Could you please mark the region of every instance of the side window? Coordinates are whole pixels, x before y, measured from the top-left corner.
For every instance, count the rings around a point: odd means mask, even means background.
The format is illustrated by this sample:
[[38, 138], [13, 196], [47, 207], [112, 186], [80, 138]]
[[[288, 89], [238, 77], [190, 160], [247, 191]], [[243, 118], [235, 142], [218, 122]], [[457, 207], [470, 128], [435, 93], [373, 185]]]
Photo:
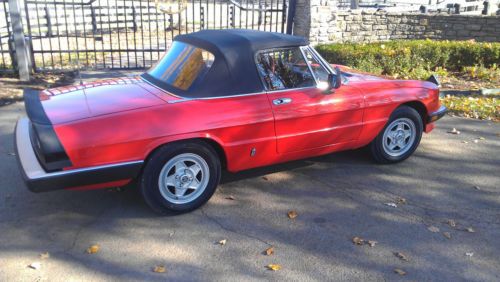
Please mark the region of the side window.
[[256, 62], [259, 73], [264, 84], [267, 90], [276, 90], [296, 88], [314, 86], [316, 83], [302, 54], [299, 48], [280, 49], [262, 52], [257, 55]]
[[314, 57], [309, 49], [305, 48], [304, 53], [309, 64], [315, 76], [318, 80], [320, 82], [324, 82], [328, 83], [328, 72], [315, 57]]

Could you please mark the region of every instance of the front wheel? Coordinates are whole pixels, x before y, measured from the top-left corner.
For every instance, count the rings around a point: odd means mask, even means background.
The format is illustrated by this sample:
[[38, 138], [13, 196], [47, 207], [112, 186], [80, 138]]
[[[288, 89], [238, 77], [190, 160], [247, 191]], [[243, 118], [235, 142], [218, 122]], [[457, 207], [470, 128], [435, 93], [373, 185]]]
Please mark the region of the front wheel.
[[208, 201], [215, 191], [219, 183], [221, 174], [221, 168], [220, 161], [216, 152], [209, 146], [203, 142], [195, 141], [184, 143], [175, 143], [163, 146], [153, 153], [148, 160], [143, 172], [140, 185], [141, 193], [146, 203], [154, 210], [159, 213], [164, 214], [170, 212], [187, 212], [196, 209]]
[[394, 111], [385, 127], [372, 142], [370, 145], [370, 150], [373, 157], [378, 163], [394, 163], [402, 161], [409, 157], [416, 149], [420, 142], [423, 130], [423, 122], [418, 112], [413, 108], [406, 106], [401, 106]]

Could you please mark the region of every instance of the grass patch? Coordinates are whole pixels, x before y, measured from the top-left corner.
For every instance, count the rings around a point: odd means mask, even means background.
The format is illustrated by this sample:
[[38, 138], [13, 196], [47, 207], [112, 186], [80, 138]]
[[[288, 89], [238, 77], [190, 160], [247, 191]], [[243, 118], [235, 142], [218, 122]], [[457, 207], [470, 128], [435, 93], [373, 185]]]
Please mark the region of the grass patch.
[[453, 96], [449, 95], [441, 99], [441, 103], [448, 108], [450, 113], [460, 116], [479, 119], [496, 121], [500, 121], [500, 103], [499, 96]]

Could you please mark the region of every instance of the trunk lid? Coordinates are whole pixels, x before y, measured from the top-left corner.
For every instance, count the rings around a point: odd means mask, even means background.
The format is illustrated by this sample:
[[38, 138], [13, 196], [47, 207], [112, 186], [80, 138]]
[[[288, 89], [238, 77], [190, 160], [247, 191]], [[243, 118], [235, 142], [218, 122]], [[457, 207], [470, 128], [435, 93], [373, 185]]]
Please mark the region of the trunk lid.
[[44, 111], [52, 124], [60, 124], [87, 118], [131, 110], [159, 105], [178, 98], [153, 87], [146, 82], [139, 78], [121, 78], [117, 79], [101, 80], [81, 85], [60, 87], [46, 90], [39, 93], [39, 97], [43, 106]]

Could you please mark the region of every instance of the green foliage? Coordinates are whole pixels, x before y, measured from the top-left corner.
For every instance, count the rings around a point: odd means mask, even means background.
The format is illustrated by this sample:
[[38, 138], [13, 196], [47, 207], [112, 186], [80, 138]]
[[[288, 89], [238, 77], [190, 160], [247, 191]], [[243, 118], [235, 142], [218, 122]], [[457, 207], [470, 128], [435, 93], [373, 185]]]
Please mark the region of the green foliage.
[[[448, 71], [453, 72], [461, 72], [467, 74], [471, 72], [469, 68], [474, 67], [484, 73], [483, 69], [491, 69], [498, 70], [497, 66], [500, 62], [500, 43], [480, 43], [472, 41], [443, 41], [421, 40], [402, 40], [379, 43], [344, 43], [320, 45], [315, 48], [328, 61], [332, 63], [350, 66], [368, 72], [393, 76], [398, 78], [413, 79], [425, 79], [434, 73], [443, 76], [448, 75]], [[479, 74], [475, 77], [489, 79], [489, 75]]]

